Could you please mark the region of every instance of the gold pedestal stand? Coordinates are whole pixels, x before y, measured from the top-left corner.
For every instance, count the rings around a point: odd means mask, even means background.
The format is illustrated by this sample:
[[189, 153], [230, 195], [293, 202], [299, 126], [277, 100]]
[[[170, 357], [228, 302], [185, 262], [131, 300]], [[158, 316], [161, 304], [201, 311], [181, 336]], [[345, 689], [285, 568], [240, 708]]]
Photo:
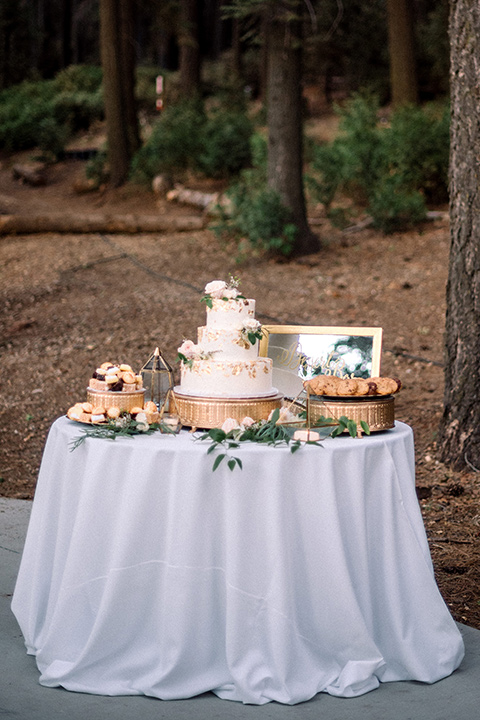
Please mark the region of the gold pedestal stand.
[[356, 422], [358, 426], [362, 420], [367, 423], [371, 432], [386, 430], [395, 427], [394, 396], [355, 397], [346, 398], [309, 395], [310, 421], [312, 425], [322, 416], [335, 419], [344, 416]]
[[279, 393], [269, 396], [257, 398], [222, 398], [202, 397], [185, 395], [174, 390], [174, 399], [176, 411], [180, 418], [182, 425], [197, 428], [207, 429], [221, 427], [226, 418], [232, 418], [240, 422], [247, 416], [256, 421], [263, 419], [267, 419], [271, 411], [282, 407], [283, 394]]
[[145, 400], [145, 389], [127, 392], [119, 391], [98, 391], [91, 388], [87, 388], [87, 401], [94, 406], [101, 406], [107, 409], [111, 407], [118, 407], [120, 411], [128, 412], [135, 407], [139, 407], [143, 408]]

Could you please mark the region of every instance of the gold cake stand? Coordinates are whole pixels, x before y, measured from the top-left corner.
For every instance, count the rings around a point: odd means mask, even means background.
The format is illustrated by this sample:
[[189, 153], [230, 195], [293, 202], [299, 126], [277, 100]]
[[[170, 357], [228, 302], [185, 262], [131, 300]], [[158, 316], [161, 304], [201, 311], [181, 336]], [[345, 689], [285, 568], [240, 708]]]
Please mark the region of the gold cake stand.
[[226, 418], [232, 418], [240, 422], [246, 417], [250, 417], [255, 421], [268, 418], [271, 411], [282, 407], [283, 394], [276, 393], [269, 396], [254, 398], [224, 398], [202, 397], [186, 395], [174, 390], [174, 400], [176, 412], [179, 416], [182, 425], [197, 428], [207, 429], [221, 427]]
[[395, 427], [394, 396], [355, 397], [347, 398], [320, 396], [310, 395], [310, 420], [312, 424], [322, 416], [335, 419], [344, 416], [354, 421], [359, 425], [360, 421], [365, 421], [372, 432], [381, 431]]

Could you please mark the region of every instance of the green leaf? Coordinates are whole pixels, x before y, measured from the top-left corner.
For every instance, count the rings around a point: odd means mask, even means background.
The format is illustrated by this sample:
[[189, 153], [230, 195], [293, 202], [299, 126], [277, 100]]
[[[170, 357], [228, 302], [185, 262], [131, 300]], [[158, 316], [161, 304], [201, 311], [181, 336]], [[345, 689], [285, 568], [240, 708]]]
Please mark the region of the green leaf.
[[213, 452], [217, 449], [217, 444], [215, 443], [208, 448], [207, 453], [207, 454], [211, 454]]
[[366, 435], [370, 435], [371, 433], [369, 426], [367, 422], [363, 420], [361, 420], [360, 423], [361, 426]]
[[280, 415], [280, 412], [279, 408], [276, 408], [273, 413], [269, 422], [270, 424], [275, 425], [278, 420]]
[[357, 436], [357, 426], [356, 422], [352, 420], [348, 420], [347, 424], [347, 428], [350, 435], [354, 438]]
[[230, 458], [227, 463], [229, 469], [232, 471], [235, 469], [236, 463], [236, 458]]
[[219, 455], [218, 455], [215, 460], [212, 469], [212, 471], [215, 471], [218, 467], [222, 461], [226, 456], [226, 454], [224, 453]]
[[243, 465], [241, 460], [239, 459], [241, 458], [233, 458], [235, 459], [237, 463], [241, 470], [242, 468], [243, 470]]
[[208, 434], [211, 439], [215, 442], [219, 443], [224, 442], [227, 436], [225, 432], [221, 429], [219, 428], [214, 428], [209, 430]]

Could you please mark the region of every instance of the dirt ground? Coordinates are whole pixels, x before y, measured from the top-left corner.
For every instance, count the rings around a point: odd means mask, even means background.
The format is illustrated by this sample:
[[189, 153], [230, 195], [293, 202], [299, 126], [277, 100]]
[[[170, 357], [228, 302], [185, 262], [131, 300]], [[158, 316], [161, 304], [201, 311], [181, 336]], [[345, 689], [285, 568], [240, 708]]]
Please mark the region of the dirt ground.
[[[42, 451], [50, 424], [77, 400], [84, 400], [89, 374], [104, 361], [113, 359], [140, 368], [157, 344], [173, 366], [177, 348], [184, 337], [193, 338], [204, 317], [204, 307], [198, 300], [207, 281], [239, 275], [243, 294], [257, 299], [257, 318], [268, 324], [345, 325], [383, 326], [382, 374], [396, 374], [405, 386], [396, 400], [396, 418], [412, 425], [415, 435], [418, 498], [422, 509], [439, 587], [456, 620], [480, 629], [480, 520], [478, 471], [453, 472], [437, 460], [436, 435], [442, 411], [444, 300], [449, 248], [449, 226], [445, 216], [408, 233], [383, 236], [369, 228], [352, 232], [336, 230], [324, 219], [319, 208], [309, 208], [323, 247], [317, 254], [286, 263], [256, 257], [239, 264], [235, 262], [235, 248], [218, 241], [210, 230], [169, 234], [109, 235], [98, 233], [87, 235], [49, 234], [0, 237], [0, 355], [1, 359], [0, 422], [0, 494], [7, 497], [32, 499]], [[178, 216], [199, 215], [199, 211], [158, 200], [151, 192], [130, 186], [113, 191], [78, 194], [73, 191], [74, 180], [84, 177], [84, 162], [66, 161], [49, 168], [47, 185], [35, 188], [13, 180], [11, 169], [13, 159], [4, 158], [0, 167], [0, 214], [44, 214], [48, 212], [172, 214]]]

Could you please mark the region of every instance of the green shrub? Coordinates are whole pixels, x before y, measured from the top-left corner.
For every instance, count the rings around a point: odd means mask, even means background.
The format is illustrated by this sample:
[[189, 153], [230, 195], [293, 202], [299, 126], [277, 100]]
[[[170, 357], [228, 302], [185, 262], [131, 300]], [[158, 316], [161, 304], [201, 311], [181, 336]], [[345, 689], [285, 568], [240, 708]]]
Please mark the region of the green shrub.
[[421, 190], [429, 202], [445, 202], [448, 197], [449, 137], [450, 127], [450, 115], [449, 106], [439, 107], [431, 105], [423, 109], [415, 106], [401, 108], [392, 115], [390, 129], [385, 132], [385, 153], [394, 172], [401, 177], [404, 185], [411, 190]]
[[374, 225], [386, 234], [409, 229], [426, 218], [426, 207], [423, 195], [415, 190], [409, 190], [403, 185], [399, 176], [391, 176], [385, 178], [383, 182], [377, 185], [375, 190], [370, 198], [370, 212], [372, 216]]
[[241, 252], [247, 247], [254, 250], [265, 251], [272, 254], [288, 256], [292, 252], [298, 229], [294, 223], [290, 210], [283, 205], [279, 194], [266, 186], [266, 163], [267, 143], [261, 135], [253, 134], [251, 141], [251, 152], [254, 166], [241, 172], [239, 180], [232, 184], [227, 193], [228, 202], [227, 209], [222, 211], [221, 220], [211, 227], [217, 235], [232, 238], [238, 241]]
[[53, 81], [42, 81], [41, 83], [25, 82], [20, 85], [12, 87], [0, 93], [0, 146], [8, 151], [22, 150], [36, 146], [38, 137], [38, 125], [45, 118], [53, 116], [53, 108], [54, 86]]
[[315, 148], [311, 175], [307, 180], [312, 195], [326, 206], [327, 212], [340, 191], [364, 205], [373, 218], [375, 225], [386, 232], [407, 227], [425, 218], [425, 199], [434, 202], [443, 202], [447, 199], [449, 148], [449, 107], [404, 107], [393, 113], [389, 127], [378, 123], [378, 102], [374, 99], [356, 95], [341, 113], [340, 134], [332, 143]]
[[58, 74], [54, 80], [31, 82], [24, 82], [0, 93], [0, 147], [10, 152], [20, 150], [39, 147], [44, 151], [57, 156], [73, 133], [81, 129], [88, 128], [92, 121], [103, 118], [103, 102], [101, 86], [101, 70], [95, 67], [71, 66]]
[[84, 65], [71, 65], [60, 71], [55, 77], [54, 84], [57, 93], [74, 93], [81, 92], [94, 94], [100, 90], [102, 82], [102, 70], [100, 66]]
[[166, 108], [153, 127], [150, 137], [134, 157], [132, 162], [131, 175], [134, 180], [141, 182], [149, 182], [157, 175], [161, 173], [171, 174], [175, 171], [182, 171], [193, 167], [202, 149], [201, 140], [202, 130], [206, 120], [201, 103], [197, 99], [190, 101], [184, 101]]
[[108, 180], [107, 155], [106, 150], [102, 150], [97, 153], [87, 162], [85, 172], [87, 178], [93, 180], [97, 187]]
[[251, 156], [250, 141], [253, 131], [252, 123], [245, 114], [224, 110], [217, 110], [207, 120], [203, 128], [201, 140], [202, 148], [197, 161], [197, 166], [206, 176], [215, 178], [222, 177], [227, 177], [237, 174], [251, 162]]
[[192, 99], [166, 108], [156, 123], [148, 140], [135, 156], [132, 163], [132, 178], [141, 182], [150, 182], [154, 176], [160, 173], [172, 174], [188, 170], [199, 171], [210, 177], [228, 177], [237, 173], [250, 162], [251, 154], [249, 141], [252, 133], [252, 125], [244, 114], [218, 109], [207, 115], [200, 100]]

